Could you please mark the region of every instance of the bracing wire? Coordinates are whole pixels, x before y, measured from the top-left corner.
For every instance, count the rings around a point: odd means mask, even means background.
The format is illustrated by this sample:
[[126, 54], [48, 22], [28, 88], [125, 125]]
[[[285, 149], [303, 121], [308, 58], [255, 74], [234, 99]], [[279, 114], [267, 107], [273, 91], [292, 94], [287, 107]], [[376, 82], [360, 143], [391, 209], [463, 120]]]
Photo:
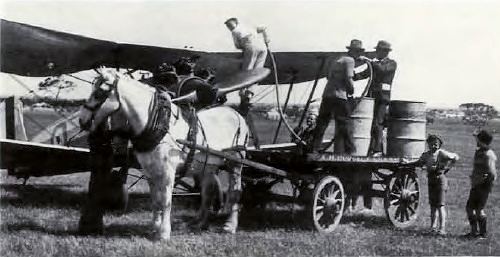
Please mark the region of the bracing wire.
[[269, 46], [266, 42], [267, 49], [271, 58], [273, 68], [273, 72], [275, 83], [276, 100], [277, 108], [279, 114], [281, 119], [285, 125], [285, 126], [292, 135], [293, 137], [298, 139], [302, 143], [306, 144], [305, 143], [292, 128], [286, 119], [280, 104], [279, 95], [280, 95], [279, 90], [277, 67], [275, 59], [273, 54], [269, 47]]

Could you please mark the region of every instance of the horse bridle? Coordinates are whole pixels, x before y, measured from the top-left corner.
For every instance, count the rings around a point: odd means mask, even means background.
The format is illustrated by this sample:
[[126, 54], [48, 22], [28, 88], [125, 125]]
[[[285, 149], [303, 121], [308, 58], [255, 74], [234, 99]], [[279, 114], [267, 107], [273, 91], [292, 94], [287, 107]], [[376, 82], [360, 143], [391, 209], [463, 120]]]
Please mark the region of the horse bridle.
[[[94, 98], [99, 101], [95, 106], [90, 106], [87, 101], [83, 106], [84, 109], [86, 109], [91, 112], [92, 116], [93, 119], [95, 115], [95, 113], [104, 103], [109, 97], [110, 94], [113, 90], [114, 89], [116, 93], [119, 106], [116, 110], [113, 110], [110, 115], [111, 115], [120, 110], [122, 106], [118, 89], [119, 76], [117, 74], [112, 84], [105, 82], [102, 76], [95, 79], [93, 83], [96, 88], [93, 93], [94, 94]], [[109, 89], [103, 89], [101, 85], [105, 84], [109, 86]]]

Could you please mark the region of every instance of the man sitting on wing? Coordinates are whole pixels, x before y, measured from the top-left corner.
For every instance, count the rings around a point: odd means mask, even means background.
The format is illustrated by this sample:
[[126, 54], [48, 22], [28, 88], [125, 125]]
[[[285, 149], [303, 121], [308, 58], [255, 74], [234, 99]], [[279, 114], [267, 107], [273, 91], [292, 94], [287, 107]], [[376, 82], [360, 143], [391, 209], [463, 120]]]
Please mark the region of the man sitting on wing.
[[[238, 19], [233, 17], [225, 21], [225, 24], [231, 32], [233, 38], [233, 42], [236, 48], [242, 51], [243, 55], [241, 66], [241, 70], [251, 70], [257, 68], [263, 68], [267, 57], [267, 48], [266, 46], [270, 41], [267, 35], [265, 27], [258, 27], [254, 29], [249, 28], [241, 24]], [[258, 35], [262, 33], [262, 37]], [[242, 90], [248, 90], [247, 88]]]
[[[265, 27], [258, 27], [254, 29], [249, 28], [241, 24], [237, 18], [232, 17], [225, 21], [225, 25], [231, 32], [233, 39], [234, 45], [237, 49], [242, 50], [243, 56], [241, 67], [241, 70], [251, 70], [264, 67], [267, 56], [267, 48], [266, 46], [270, 41], [267, 35]], [[240, 89], [239, 97], [240, 95], [240, 108], [246, 108], [246, 104], [245, 101], [250, 102], [250, 96], [255, 95], [248, 88]], [[253, 129], [253, 122], [251, 116], [247, 122], [251, 127], [251, 131], [255, 138], [254, 142], [258, 147], [258, 139], [256, 139], [256, 133]], [[243, 117], [247, 118], [248, 111], [240, 112]]]

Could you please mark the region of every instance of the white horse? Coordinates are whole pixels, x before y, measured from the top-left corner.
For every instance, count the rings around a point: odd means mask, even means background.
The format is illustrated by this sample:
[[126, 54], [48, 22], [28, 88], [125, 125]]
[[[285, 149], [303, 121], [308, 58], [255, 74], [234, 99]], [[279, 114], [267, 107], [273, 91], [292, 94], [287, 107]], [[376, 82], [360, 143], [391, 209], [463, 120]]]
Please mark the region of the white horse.
[[[152, 201], [153, 219], [153, 235], [155, 239], [170, 239], [171, 225], [170, 219], [175, 172], [183, 167], [188, 151], [175, 141], [179, 139], [186, 139], [189, 129], [188, 121], [183, 116], [179, 107], [171, 102], [170, 98], [166, 97], [166, 106], [169, 110], [166, 117], [168, 121], [168, 129], [161, 141], [145, 150], [137, 151], [140, 140], [132, 140], [135, 150], [135, 154], [149, 183]], [[90, 96], [80, 112], [80, 123], [83, 128], [92, 132], [104, 121], [112, 115], [122, 115], [126, 117], [131, 134], [136, 137], [142, 134], [155, 116], [153, 112], [155, 108], [155, 90], [147, 85], [127, 77], [111, 69], [101, 68], [97, 71], [101, 74], [101, 83], [96, 83]], [[198, 144], [204, 145], [216, 150], [239, 149], [226, 152], [243, 158], [245, 153], [238, 146], [245, 146], [249, 136], [249, 130], [244, 118], [231, 108], [222, 106], [204, 110], [197, 113], [199, 127], [197, 135]], [[238, 202], [241, 191], [241, 164], [231, 163], [226, 163], [223, 159], [200, 152], [195, 152], [193, 169], [201, 168], [204, 174], [201, 185], [202, 195], [202, 205], [200, 209], [201, 224], [207, 223], [207, 212], [210, 198], [205, 196], [209, 193], [215, 174], [219, 168], [225, 169], [229, 175], [229, 185], [225, 207], [230, 214], [224, 226], [224, 232], [235, 233], [238, 223]]]

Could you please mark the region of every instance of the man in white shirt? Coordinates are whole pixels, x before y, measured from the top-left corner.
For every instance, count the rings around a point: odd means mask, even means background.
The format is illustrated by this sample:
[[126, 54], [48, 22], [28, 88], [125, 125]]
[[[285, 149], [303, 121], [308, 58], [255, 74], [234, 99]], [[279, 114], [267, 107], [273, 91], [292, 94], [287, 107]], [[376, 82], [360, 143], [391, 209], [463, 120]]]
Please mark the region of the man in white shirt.
[[[267, 36], [265, 27], [258, 27], [255, 29], [247, 27], [239, 23], [238, 19], [233, 17], [225, 21], [225, 24], [231, 33], [235, 47], [243, 51], [243, 57], [241, 65], [241, 70], [251, 70], [264, 67], [267, 56], [267, 44], [270, 42]], [[254, 144], [258, 147], [259, 144], [257, 134], [254, 128], [253, 122], [249, 112], [250, 102], [250, 96], [255, 95], [248, 88], [240, 89], [239, 97], [240, 95], [240, 109], [246, 111], [240, 112], [247, 120], [254, 139]]]
[[[265, 63], [267, 55], [267, 51], [266, 44], [270, 42], [265, 32], [266, 28], [264, 27], [258, 27], [254, 29], [249, 28], [239, 23], [237, 18], [230, 18], [224, 23], [231, 32], [233, 39], [235, 47], [243, 51], [243, 58], [241, 68], [241, 70], [250, 70], [263, 67]], [[262, 34], [262, 36], [258, 34]]]

